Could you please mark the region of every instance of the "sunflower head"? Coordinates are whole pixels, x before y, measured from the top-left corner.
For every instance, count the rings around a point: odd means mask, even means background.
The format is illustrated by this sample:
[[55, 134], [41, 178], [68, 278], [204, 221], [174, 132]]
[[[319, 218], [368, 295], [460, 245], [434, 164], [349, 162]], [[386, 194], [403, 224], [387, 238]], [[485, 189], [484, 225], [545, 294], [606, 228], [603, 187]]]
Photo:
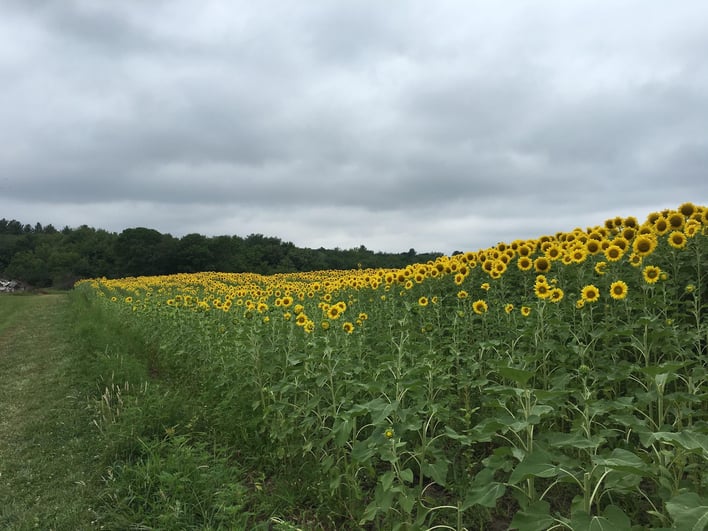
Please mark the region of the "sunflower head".
[[480, 315], [485, 313], [488, 311], [488, 307], [487, 303], [483, 300], [476, 300], [472, 305], [473, 310], [475, 313]]
[[668, 238], [668, 242], [673, 248], [680, 249], [685, 248], [687, 241], [686, 235], [681, 231], [676, 230], [671, 233]]
[[626, 283], [621, 280], [617, 280], [611, 284], [610, 289], [610, 294], [612, 298], [616, 300], [620, 300], [624, 299], [627, 295], [628, 291], [628, 287]]
[[655, 284], [660, 278], [661, 274], [661, 270], [658, 266], [649, 265], [644, 268], [642, 272], [643, 277], [646, 283], [651, 284]]
[[590, 284], [582, 288], [581, 293], [582, 300], [586, 302], [596, 302], [600, 296], [600, 292], [596, 286]]

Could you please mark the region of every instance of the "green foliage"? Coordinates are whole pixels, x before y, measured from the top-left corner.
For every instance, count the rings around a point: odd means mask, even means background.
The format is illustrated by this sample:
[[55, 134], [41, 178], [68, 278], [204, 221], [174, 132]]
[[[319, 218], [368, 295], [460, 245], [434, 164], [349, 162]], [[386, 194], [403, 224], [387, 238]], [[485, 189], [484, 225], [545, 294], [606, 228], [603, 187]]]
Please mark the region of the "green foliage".
[[[120, 365], [142, 359], [150, 384], [123, 386], [119, 377], [103, 401], [122, 414], [104, 415], [108, 439], [137, 435], [115, 456], [146, 477], [147, 461], [171, 468], [161, 455], [177, 436], [181, 442], [210, 441], [221, 452], [230, 451], [243, 493], [242, 508], [258, 523], [277, 517], [304, 528], [472, 529], [496, 526], [523, 530], [572, 529], [701, 528], [708, 489], [708, 427], [706, 345], [708, 340], [705, 255], [708, 239], [699, 232], [679, 251], [660, 239], [649, 261], [667, 274], [654, 284], [643, 279], [642, 269], [626, 260], [606, 264], [600, 274], [595, 267], [603, 255], [585, 256], [584, 263], [552, 264], [548, 286], [561, 287], [566, 296], [555, 301], [534, 295], [535, 273], [513, 269], [494, 280], [480, 266], [455, 283], [448, 277], [428, 277], [419, 282], [395, 280], [378, 286], [342, 284], [326, 292], [332, 302], [347, 302], [343, 319], [366, 314], [348, 334], [337, 319], [320, 326], [325, 290], [298, 297], [314, 325], [308, 332], [273, 303], [259, 309], [254, 300], [272, 302], [283, 278], [259, 286], [252, 276], [236, 287], [220, 276], [85, 283], [78, 288], [94, 308], [145, 345], [134, 355], [121, 357]], [[577, 304], [584, 286], [593, 283], [601, 299]], [[627, 287], [617, 298], [610, 297], [610, 287], [619, 280]], [[127, 405], [146, 417], [137, 420], [124, 413]], [[485, 301], [487, 308], [475, 307], [469, 300]], [[141, 482], [152, 490], [159, 478]]]

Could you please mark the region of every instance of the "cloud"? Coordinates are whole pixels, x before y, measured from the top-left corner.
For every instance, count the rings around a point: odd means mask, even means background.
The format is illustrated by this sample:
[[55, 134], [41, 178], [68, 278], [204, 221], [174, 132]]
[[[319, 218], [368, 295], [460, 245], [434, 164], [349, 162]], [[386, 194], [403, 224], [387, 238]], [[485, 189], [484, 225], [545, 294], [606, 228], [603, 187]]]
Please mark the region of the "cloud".
[[602, 223], [604, 213], [643, 215], [687, 200], [706, 204], [705, 164], [708, 140], [708, 70], [702, 57], [708, 43], [708, 8], [696, 0], [672, 7], [660, 1], [539, 3], [450, 2], [435, 6], [416, 0], [386, 10], [375, 2], [239, 3], [223, 2], [124, 2], [107, 5], [71, 0], [63, 3], [9, 1], [0, 28], [0, 119], [5, 126], [0, 131], [0, 215], [29, 223], [84, 224], [116, 230], [141, 225], [172, 233], [264, 233], [309, 246], [359, 246], [377, 249], [461, 250], [592, 223]]

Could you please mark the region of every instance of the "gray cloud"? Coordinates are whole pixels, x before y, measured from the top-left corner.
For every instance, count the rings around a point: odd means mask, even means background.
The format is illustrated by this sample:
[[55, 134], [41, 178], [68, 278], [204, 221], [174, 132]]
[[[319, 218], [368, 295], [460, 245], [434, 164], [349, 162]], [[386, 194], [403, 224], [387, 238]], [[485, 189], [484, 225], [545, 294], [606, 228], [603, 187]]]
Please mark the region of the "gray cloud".
[[137, 224], [172, 233], [260, 233], [279, 236], [301, 245], [454, 251], [601, 222], [605, 215], [642, 215], [689, 200], [705, 204], [708, 193], [705, 176], [708, 148], [708, 70], [703, 57], [708, 41], [708, 8], [696, 0], [670, 6], [661, 1], [538, 3], [451, 2], [434, 6], [421, 0], [407, 1], [394, 9], [373, 2], [241, 3], [223, 2], [121, 2], [108, 5], [72, 0], [65, 2], [8, 2], [0, 27], [0, 216], [30, 223], [85, 224], [117, 231]]

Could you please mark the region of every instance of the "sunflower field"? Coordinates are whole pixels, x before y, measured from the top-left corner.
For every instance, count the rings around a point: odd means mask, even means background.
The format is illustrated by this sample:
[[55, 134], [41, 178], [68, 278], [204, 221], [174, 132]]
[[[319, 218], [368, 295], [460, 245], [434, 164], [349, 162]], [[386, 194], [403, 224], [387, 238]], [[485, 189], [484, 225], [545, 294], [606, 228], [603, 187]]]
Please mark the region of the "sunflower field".
[[[642, 222], [633, 217], [610, 218], [601, 225], [497, 245], [399, 269], [334, 270], [269, 276], [209, 272], [168, 276], [86, 280], [74, 290], [129, 335], [143, 342], [150, 375], [143, 383], [106, 381], [96, 424], [121, 452], [124, 466], [112, 466], [105, 476], [108, 484], [146, 464], [153, 444], [171, 445], [187, 456], [219, 450], [220, 465], [234, 468], [216, 481], [215, 496], [192, 503], [172, 499], [182, 512], [212, 504], [210, 526], [227, 528], [247, 517], [251, 529], [264, 520], [279, 529], [613, 529], [704, 529], [708, 524], [708, 208], [685, 202], [676, 209], [652, 213]], [[128, 403], [147, 405], [150, 386], [159, 385], [183, 398], [178, 406], [157, 409], [153, 424], [138, 437], [111, 427], [129, 421]], [[150, 488], [166, 499], [187, 488], [177, 482], [156, 484], [145, 475], [112, 501], [128, 506], [146, 502]]]

